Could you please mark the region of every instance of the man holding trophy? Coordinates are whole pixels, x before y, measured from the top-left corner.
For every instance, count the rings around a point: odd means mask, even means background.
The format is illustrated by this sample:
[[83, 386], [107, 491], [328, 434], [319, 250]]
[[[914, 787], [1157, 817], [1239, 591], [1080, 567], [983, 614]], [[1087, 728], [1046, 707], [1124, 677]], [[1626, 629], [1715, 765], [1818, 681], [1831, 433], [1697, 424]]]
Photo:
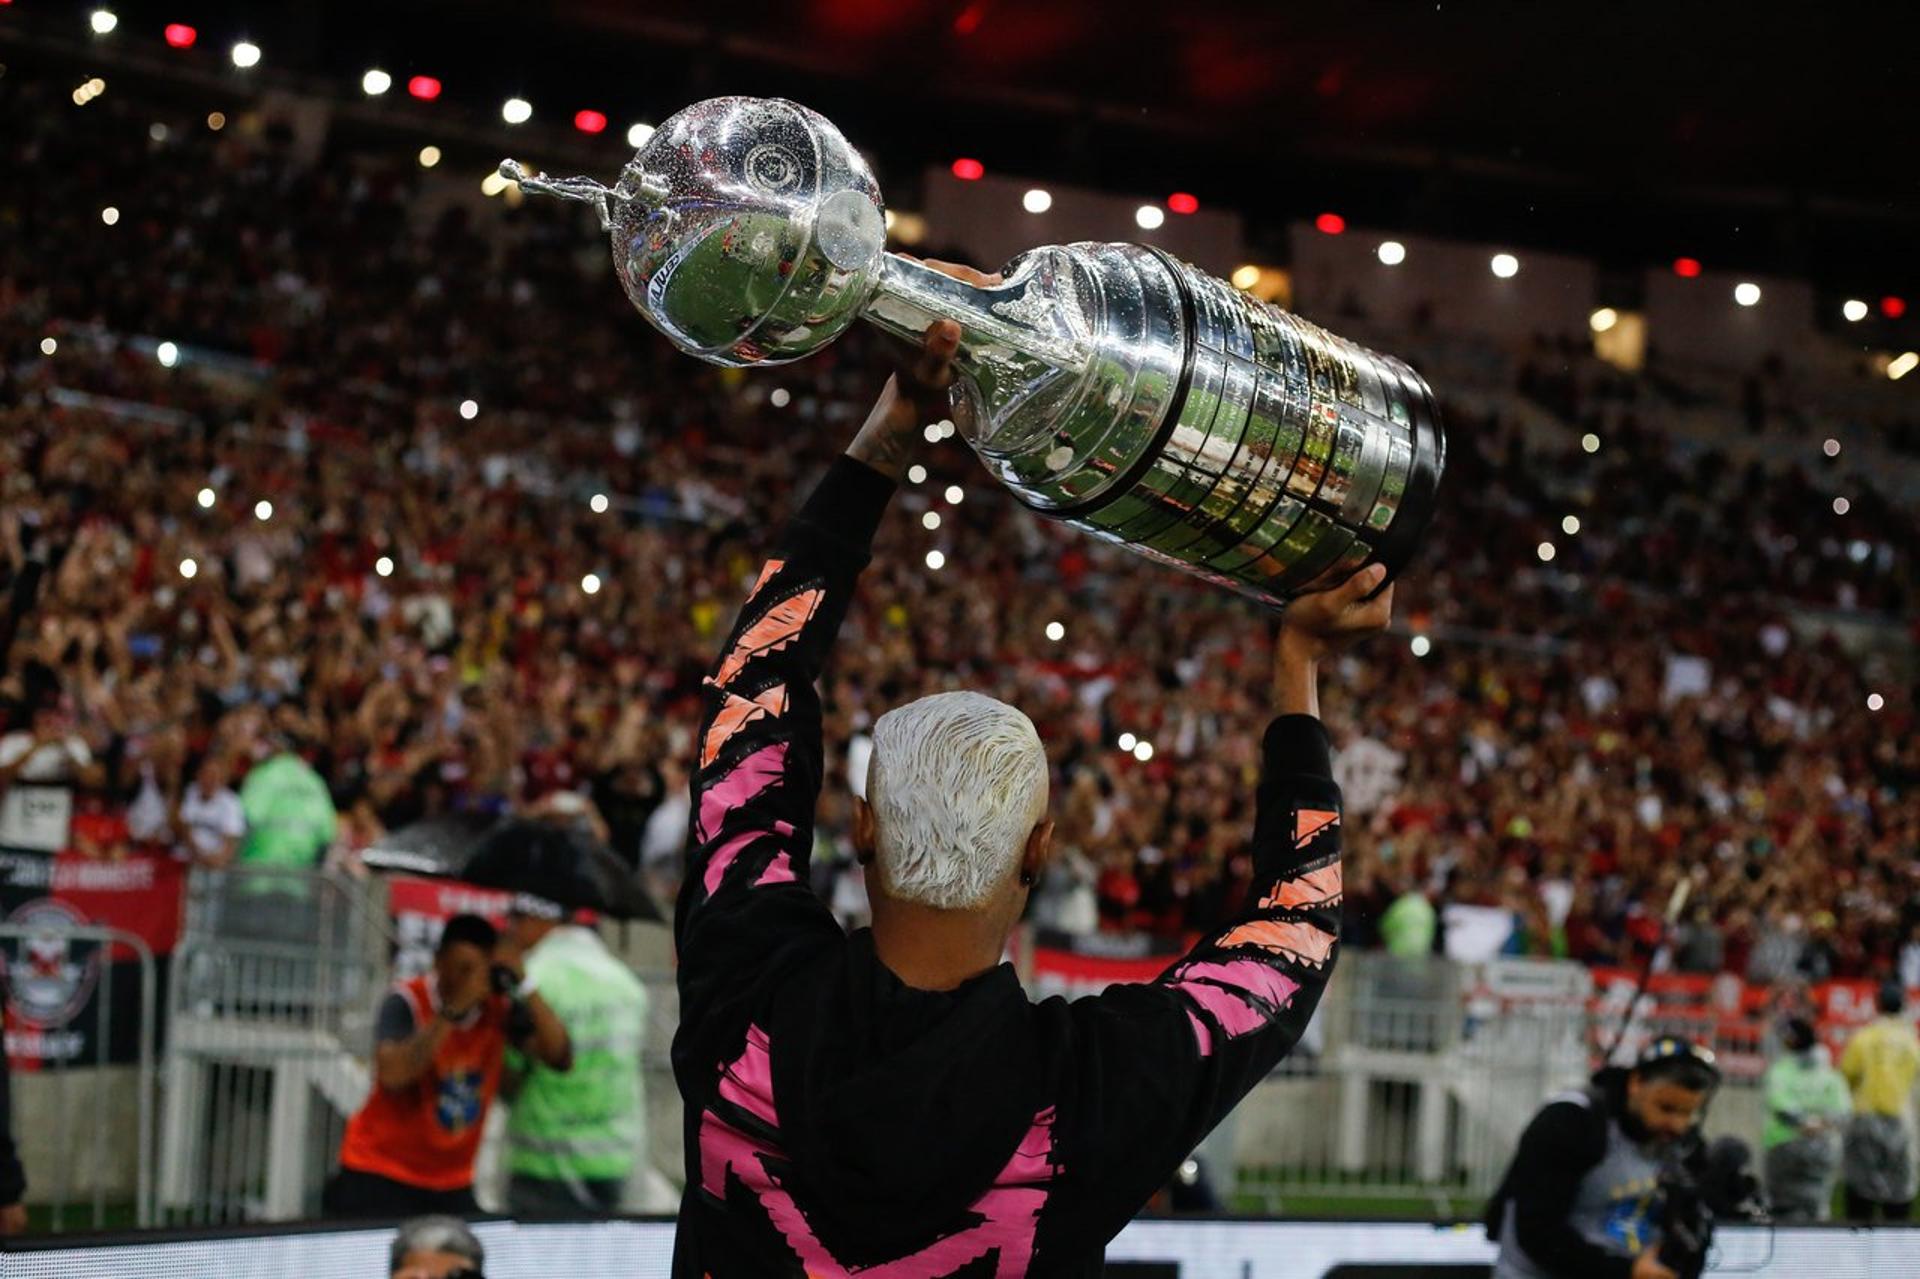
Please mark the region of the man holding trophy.
[[[525, 187], [594, 201], [612, 235], [616, 272], [637, 308], [681, 349], [722, 365], [785, 362], [820, 348], [861, 316], [920, 345], [785, 532], [709, 674], [694, 784], [694, 846], [675, 916], [681, 1008], [672, 1061], [685, 1104], [687, 1175], [672, 1272], [678, 1276], [1099, 1274], [1104, 1248], [1199, 1142], [1299, 1039], [1330, 977], [1338, 939], [1341, 804], [1317, 707], [1319, 663], [1389, 622], [1391, 585], [1429, 517], [1445, 446], [1426, 386], [1409, 368], [1251, 300], [1158, 251], [1125, 244], [1036, 249], [996, 275], [884, 254], [879, 194], [858, 155], [827, 121], [791, 103], [727, 97], [695, 105], [664, 123], [611, 189], [581, 178], [554, 182], [503, 164]], [[927, 422], [950, 415], [987, 465], [1033, 509], [1270, 604], [1288, 604], [1274, 641], [1274, 718], [1263, 739], [1248, 913], [1199, 942], [1158, 980], [1032, 1004], [1001, 955], [1051, 852], [1047, 761], [1033, 724], [1017, 709], [973, 692], [935, 694], [877, 720], [864, 801], [856, 801], [853, 836], [872, 902], [873, 927], [847, 936], [808, 886], [813, 820], [823, 778], [822, 712], [815, 687], [911, 448]]]

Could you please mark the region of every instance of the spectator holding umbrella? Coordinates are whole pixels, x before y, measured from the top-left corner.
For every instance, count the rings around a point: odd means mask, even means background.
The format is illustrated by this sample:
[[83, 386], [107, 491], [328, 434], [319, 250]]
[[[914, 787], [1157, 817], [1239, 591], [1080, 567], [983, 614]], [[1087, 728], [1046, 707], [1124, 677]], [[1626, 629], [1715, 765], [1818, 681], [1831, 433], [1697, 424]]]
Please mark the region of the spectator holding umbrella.
[[631, 871], [577, 823], [569, 826], [537, 819], [505, 822], [485, 839], [462, 874], [467, 881], [510, 890], [514, 895], [495, 961], [512, 969], [524, 990], [537, 990], [566, 1028], [573, 1050], [568, 1065], [560, 1070], [517, 1048], [508, 1054], [510, 1110], [507, 1133], [508, 1205], [518, 1217], [614, 1212], [647, 1145], [640, 1069], [647, 1014], [646, 989], [591, 928], [570, 921], [578, 910], [638, 914], [642, 899], [622, 885], [630, 883]]

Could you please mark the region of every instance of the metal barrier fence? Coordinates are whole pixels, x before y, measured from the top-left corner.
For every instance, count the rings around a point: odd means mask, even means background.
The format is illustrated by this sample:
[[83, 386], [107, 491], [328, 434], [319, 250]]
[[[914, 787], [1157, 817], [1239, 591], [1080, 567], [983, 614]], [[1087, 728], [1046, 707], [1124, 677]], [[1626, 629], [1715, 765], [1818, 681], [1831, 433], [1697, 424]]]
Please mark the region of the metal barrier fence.
[[1585, 1075], [1586, 975], [1578, 966], [1519, 962], [1472, 966], [1348, 951], [1303, 1042], [1245, 1101], [1201, 1153], [1217, 1170], [1230, 1155], [1240, 1204], [1269, 1212], [1379, 1210], [1386, 1200], [1443, 1215], [1473, 1210], [1493, 1189], [1537, 1103]]
[[[27, 1204], [46, 1215], [35, 1227], [54, 1231], [127, 1225], [149, 1226], [155, 1222], [154, 1125], [157, 970], [154, 952], [141, 937], [123, 930], [44, 915], [27, 921], [0, 922], [0, 958], [11, 1005], [7, 1051], [17, 1064], [11, 1072], [13, 1134], [28, 1177]], [[115, 1016], [123, 983], [132, 981], [137, 1002], [131, 1022]], [[136, 970], [132, 976], [118, 971], [129, 962]]]
[[378, 881], [307, 871], [243, 868], [195, 871], [189, 880], [185, 930], [174, 957], [170, 988], [161, 1151], [161, 1206], [170, 1225], [290, 1219], [318, 1214], [320, 1193], [346, 1120], [366, 1097], [372, 1017], [387, 979], [390, 936]]

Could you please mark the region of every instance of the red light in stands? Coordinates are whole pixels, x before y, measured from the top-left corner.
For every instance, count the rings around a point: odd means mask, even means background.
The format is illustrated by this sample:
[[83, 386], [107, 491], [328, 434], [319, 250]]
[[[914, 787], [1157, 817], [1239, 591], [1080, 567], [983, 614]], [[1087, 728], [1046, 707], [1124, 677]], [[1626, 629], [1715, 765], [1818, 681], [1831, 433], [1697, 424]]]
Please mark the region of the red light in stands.
[[1671, 267], [1676, 276], [1689, 279], [1699, 277], [1702, 272], [1702, 265], [1698, 260], [1688, 257], [1676, 258]]
[[577, 112], [574, 118], [574, 125], [580, 131], [591, 134], [603, 133], [607, 125], [607, 118], [603, 113], [589, 109]]
[[415, 98], [422, 100], [433, 100], [440, 96], [442, 85], [438, 79], [428, 76], [412, 76], [408, 82], [408, 93]]
[[971, 158], [961, 158], [955, 160], [951, 166], [952, 175], [961, 180], [973, 181], [984, 177], [984, 165], [979, 160]]
[[1317, 230], [1326, 234], [1335, 235], [1343, 233], [1346, 228], [1345, 219], [1337, 213], [1327, 212], [1317, 216], [1314, 223]]
[[973, 34], [979, 27], [985, 15], [984, 5], [978, 2], [969, 5], [956, 16], [952, 25], [955, 32], [964, 36]]
[[1168, 197], [1166, 203], [1169, 210], [1177, 214], [1192, 214], [1198, 211], [1199, 205], [1197, 198], [1192, 194], [1184, 192], [1175, 192]]
[[1895, 319], [1902, 317], [1907, 309], [1907, 302], [1902, 298], [1897, 296], [1889, 295], [1880, 299], [1880, 308], [1884, 317]]
[[171, 23], [165, 26], [163, 34], [167, 44], [178, 49], [190, 48], [197, 41], [197, 32], [194, 27], [180, 23]]

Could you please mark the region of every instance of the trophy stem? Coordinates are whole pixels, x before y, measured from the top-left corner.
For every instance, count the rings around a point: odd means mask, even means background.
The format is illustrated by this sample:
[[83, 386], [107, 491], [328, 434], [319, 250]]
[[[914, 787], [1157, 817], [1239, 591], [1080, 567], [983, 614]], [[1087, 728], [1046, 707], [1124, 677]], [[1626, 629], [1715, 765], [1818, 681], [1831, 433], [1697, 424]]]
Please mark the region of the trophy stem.
[[1064, 373], [1079, 373], [1085, 369], [1089, 354], [1081, 344], [1035, 327], [1028, 316], [1033, 307], [1026, 280], [1017, 274], [999, 286], [982, 287], [969, 284], [900, 254], [885, 253], [874, 291], [862, 313], [869, 322], [908, 341], [919, 343], [927, 327], [939, 319], [951, 319], [961, 325], [963, 358], [967, 348], [991, 344], [1035, 358]]

